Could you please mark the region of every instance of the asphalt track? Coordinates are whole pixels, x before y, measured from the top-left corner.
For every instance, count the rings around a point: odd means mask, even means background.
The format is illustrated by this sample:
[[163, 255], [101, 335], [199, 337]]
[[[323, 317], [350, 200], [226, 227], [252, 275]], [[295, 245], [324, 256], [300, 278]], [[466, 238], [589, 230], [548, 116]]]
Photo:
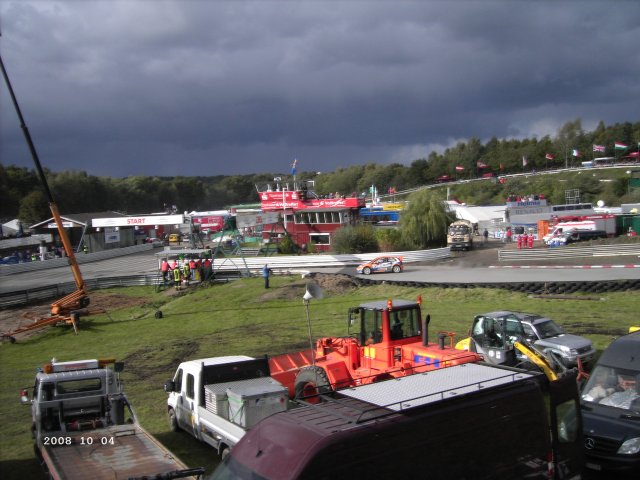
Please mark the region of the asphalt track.
[[[529, 265], [499, 264], [496, 249], [488, 249], [484, 251], [456, 254], [452, 258], [428, 264], [408, 264], [402, 273], [375, 274], [368, 276], [359, 275], [360, 278], [372, 281], [409, 282], [450, 285], [485, 285], [514, 283], [518, 284], [554, 282], [559, 283], [584, 282], [607, 282], [640, 280], [640, 259], [625, 257], [614, 258], [608, 257], [591, 264], [555, 265]], [[85, 280], [101, 278], [157, 273], [157, 262], [154, 250], [110, 259], [83, 264], [80, 269]], [[74, 281], [70, 268], [67, 266], [14, 274], [10, 276], [0, 276], [0, 293], [24, 290]], [[317, 272], [356, 275], [354, 266], [343, 268], [313, 268]]]

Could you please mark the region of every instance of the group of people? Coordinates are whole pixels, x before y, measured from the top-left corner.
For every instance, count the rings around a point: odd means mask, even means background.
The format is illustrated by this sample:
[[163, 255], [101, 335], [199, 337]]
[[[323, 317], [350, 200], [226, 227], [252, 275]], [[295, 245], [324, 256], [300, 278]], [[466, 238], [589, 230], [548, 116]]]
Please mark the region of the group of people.
[[544, 200], [545, 198], [544, 194], [530, 194], [528, 195], [508, 195], [506, 201], [509, 202], [529, 202], [533, 201]]
[[183, 257], [173, 260], [170, 264], [167, 259], [163, 259], [160, 266], [160, 270], [163, 279], [163, 283], [167, 284], [173, 281], [176, 289], [180, 289], [182, 285], [187, 285], [192, 281], [197, 282], [206, 281], [210, 279], [212, 275], [212, 262], [210, 258], [194, 258], [188, 259]]
[[517, 236], [516, 240], [518, 249], [527, 248], [533, 248], [534, 244], [535, 237], [532, 233], [526, 234], [528, 233], [524, 233]]

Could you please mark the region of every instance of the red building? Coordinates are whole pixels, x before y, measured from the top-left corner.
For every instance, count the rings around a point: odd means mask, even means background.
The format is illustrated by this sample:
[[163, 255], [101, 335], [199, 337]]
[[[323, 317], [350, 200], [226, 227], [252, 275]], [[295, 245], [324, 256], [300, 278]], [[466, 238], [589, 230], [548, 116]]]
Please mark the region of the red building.
[[342, 226], [355, 224], [358, 217], [358, 212], [365, 204], [365, 197], [331, 195], [321, 198], [314, 193], [305, 189], [298, 189], [290, 190], [279, 186], [275, 189], [267, 188], [259, 193], [262, 212], [281, 212], [283, 221], [276, 224], [265, 225], [263, 232], [263, 238], [277, 242], [279, 238], [287, 232], [298, 246], [314, 243], [316, 251], [326, 251], [331, 250], [332, 234]]

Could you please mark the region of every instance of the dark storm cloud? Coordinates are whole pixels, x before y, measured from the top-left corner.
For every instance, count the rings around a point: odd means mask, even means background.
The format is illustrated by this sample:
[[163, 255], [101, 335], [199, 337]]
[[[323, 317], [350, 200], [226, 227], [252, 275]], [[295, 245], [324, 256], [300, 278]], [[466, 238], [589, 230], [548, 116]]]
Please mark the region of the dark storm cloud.
[[[611, 123], [638, 120], [640, 60], [638, 50], [640, 3], [631, 1], [418, 1], [254, 1], [5, 1], [0, 7], [2, 22], [1, 52], [44, 165], [52, 170], [81, 169], [97, 175], [205, 175], [287, 171], [294, 156], [300, 160], [299, 169], [325, 171], [356, 163], [406, 163], [476, 135], [480, 139], [553, 135], [564, 122], [582, 117], [584, 128], [593, 128], [599, 120]], [[3, 84], [1, 92], [2, 164], [33, 165], [14, 114]]]

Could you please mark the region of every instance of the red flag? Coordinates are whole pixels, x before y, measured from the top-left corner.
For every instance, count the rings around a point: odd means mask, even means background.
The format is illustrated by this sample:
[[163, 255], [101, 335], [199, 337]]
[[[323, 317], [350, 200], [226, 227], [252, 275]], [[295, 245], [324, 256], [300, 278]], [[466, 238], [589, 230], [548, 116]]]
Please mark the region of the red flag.
[[554, 155], [547, 153], [545, 156], [546, 159], [549, 160], [553, 160], [555, 158]]
[[480, 161], [477, 161], [477, 168], [482, 169], [482, 168], [486, 168], [487, 166], [484, 162]]

